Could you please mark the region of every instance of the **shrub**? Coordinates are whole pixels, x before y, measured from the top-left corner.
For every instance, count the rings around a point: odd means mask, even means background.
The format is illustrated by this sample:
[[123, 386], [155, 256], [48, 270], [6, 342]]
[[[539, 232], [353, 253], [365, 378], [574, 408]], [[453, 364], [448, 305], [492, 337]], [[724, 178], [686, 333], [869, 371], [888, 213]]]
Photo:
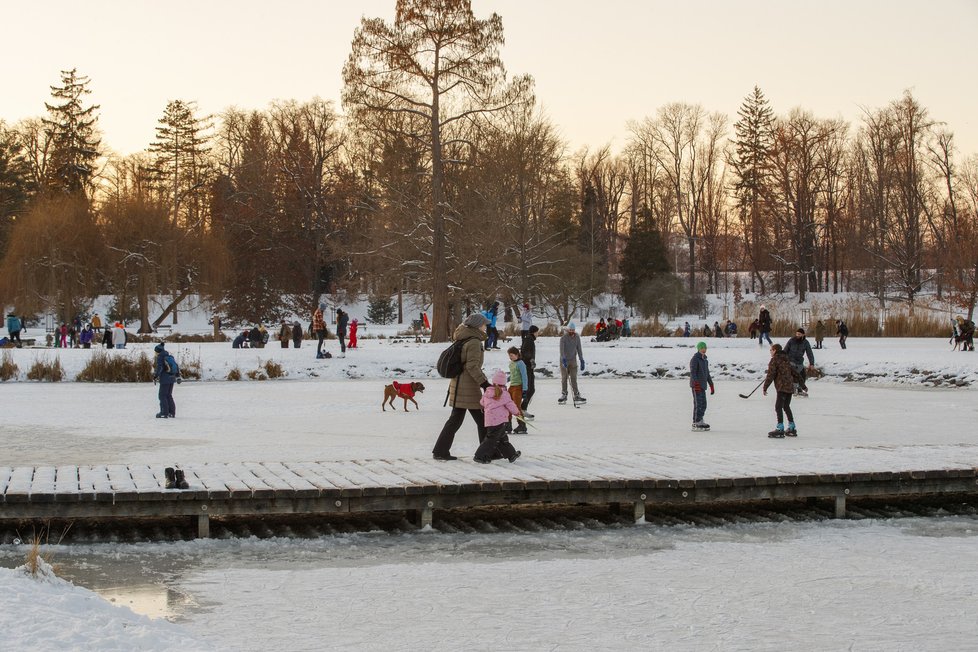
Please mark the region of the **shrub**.
[[160, 332], [155, 333], [143, 334], [129, 334], [128, 339], [128, 343], [155, 343], [160, 341], [161, 339], [168, 343], [197, 343], [226, 342], [231, 340], [221, 331], [216, 338], [213, 333], [197, 334], [174, 333], [163, 336]]
[[239, 381], [242, 379], [242, 375], [240, 369], [234, 366], [229, 372], [226, 379], [230, 381]]
[[674, 334], [659, 321], [642, 320], [640, 321], [630, 322], [631, 337], [666, 337]]
[[260, 369], [248, 371], [247, 376], [252, 380], [259, 380], [263, 381], [268, 379], [267, 375]]
[[200, 380], [202, 377], [202, 366], [199, 355], [194, 356], [182, 349], [179, 353], [178, 365], [180, 369], [181, 378], [186, 379]]
[[54, 361], [50, 361], [45, 358], [35, 360], [27, 374], [27, 380], [41, 381], [58, 382], [64, 380], [64, 370], [61, 364], [59, 357], [55, 357]]
[[15, 379], [19, 373], [19, 368], [14, 361], [10, 351], [4, 350], [0, 361], [0, 381], [5, 381]]
[[128, 355], [118, 355], [106, 350], [95, 349], [89, 361], [75, 380], [86, 382], [151, 382], [155, 370], [153, 360], [143, 351]]
[[272, 360], [267, 360], [264, 366], [265, 371], [267, 374], [268, 378], [280, 378], [286, 376], [282, 366], [278, 363]]
[[370, 322], [381, 324], [387, 324], [393, 322], [397, 314], [397, 308], [394, 302], [390, 297], [376, 296], [369, 299], [367, 315]]

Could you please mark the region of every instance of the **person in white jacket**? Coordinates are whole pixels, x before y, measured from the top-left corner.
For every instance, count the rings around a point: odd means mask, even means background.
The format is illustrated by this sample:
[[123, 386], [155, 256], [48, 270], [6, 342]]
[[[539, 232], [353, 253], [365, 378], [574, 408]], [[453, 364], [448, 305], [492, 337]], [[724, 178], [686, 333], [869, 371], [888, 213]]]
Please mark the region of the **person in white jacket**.
[[528, 335], [530, 327], [533, 325], [533, 316], [530, 305], [529, 303], [524, 303], [522, 307], [523, 308], [520, 316], [521, 326], [521, 337], [524, 341]]

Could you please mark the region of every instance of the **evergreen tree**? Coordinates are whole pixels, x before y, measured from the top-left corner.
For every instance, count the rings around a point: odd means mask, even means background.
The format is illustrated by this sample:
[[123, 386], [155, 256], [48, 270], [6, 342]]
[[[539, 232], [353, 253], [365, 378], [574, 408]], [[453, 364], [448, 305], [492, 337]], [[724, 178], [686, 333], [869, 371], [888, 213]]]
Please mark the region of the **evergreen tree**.
[[47, 178], [44, 183], [49, 191], [59, 191], [70, 194], [86, 190], [90, 187], [95, 170], [95, 163], [100, 154], [100, 140], [97, 134], [97, 118], [95, 111], [100, 107], [96, 105], [83, 106], [83, 98], [91, 92], [88, 88], [89, 78], [78, 75], [76, 69], [61, 72], [61, 86], [50, 86], [54, 103], [44, 103], [49, 115], [43, 121], [44, 126], [51, 136], [51, 151]]
[[739, 120], [734, 124], [735, 134], [735, 152], [730, 161], [735, 177], [734, 190], [744, 226], [746, 251], [753, 267], [752, 286], [755, 279], [760, 282], [760, 290], [764, 293], [764, 281], [759, 272], [764, 253], [764, 234], [766, 223], [763, 207], [764, 188], [769, 174], [768, 158], [773, 146], [774, 114], [760, 88], [755, 86], [751, 94], [747, 96], [738, 111]]
[[208, 119], [196, 117], [196, 103], [174, 100], [168, 103], [156, 129], [156, 139], [148, 150], [154, 155], [153, 172], [161, 194], [167, 197], [172, 221], [191, 228], [204, 228], [203, 219], [209, 175], [208, 155], [209, 151], [207, 130], [210, 126]]
[[670, 275], [671, 269], [668, 259], [668, 252], [660, 233], [656, 230], [644, 226], [640, 226], [629, 235], [620, 263], [621, 283], [621, 295], [627, 305], [637, 305], [641, 295], [650, 282], [662, 277]]
[[0, 121], [0, 257], [2, 257], [10, 229], [18, 216], [24, 213], [30, 195], [30, 171], [22, 151], [22, 147], [15, 132], [6, 128]]
[[391, 297], [382, 296], [370, 297], [368, 307], [367, 316], [370, 321], [377, 324], [387, 324], [393, 322], [397, 314], [397, 308]]

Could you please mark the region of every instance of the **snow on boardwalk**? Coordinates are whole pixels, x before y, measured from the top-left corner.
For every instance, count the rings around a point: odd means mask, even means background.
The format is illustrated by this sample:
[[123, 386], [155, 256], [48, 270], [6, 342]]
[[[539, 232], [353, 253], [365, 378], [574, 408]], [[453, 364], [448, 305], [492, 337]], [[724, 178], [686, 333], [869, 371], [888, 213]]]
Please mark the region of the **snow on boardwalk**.
[[182, 465], [190, 485], [187, 490], [164, 489], [164, 469], [145, 465], [0, 467], [0, 518], [40, 518], [196, 516], [202, 536], [207, 536], [209, 516], [236, 514], [302, 514], [397, 510], [417, 512], [421, 524], [430, 524], [433, 509], [548, 502], [632, 504], [639, 520], [648, 504], [814, 497], [835, 498], [837, 515], [844, 515], [846, 497], [861, 496], [978, 492], [978, 444], [923, 446], [886, 446], [859, 448], [699, 453], [641, 453], [593, 456], [562, 454], [482, 466], [469, 461], [441, 462], [428, 459], [353, 460], [308, 462], [210, 463]]

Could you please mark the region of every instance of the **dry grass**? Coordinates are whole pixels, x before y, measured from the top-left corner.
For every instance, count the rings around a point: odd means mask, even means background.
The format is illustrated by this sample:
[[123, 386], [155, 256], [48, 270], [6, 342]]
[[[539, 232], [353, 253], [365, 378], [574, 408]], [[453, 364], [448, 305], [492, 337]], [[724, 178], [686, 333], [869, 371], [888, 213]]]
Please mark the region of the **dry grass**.
[[186, 379], [200, 380], [202, 377], [202, 366], [199, 353], [195, 356], [185, 350], [181, 350], [177, 362], [180, 369], [180, 374], [181, 378]]
[[[34, 531], [27, 540], [29, 546], [26, 554], [24, 567], [29, 575], [35, 578], [39, 575], [44, 575], [49, 572], [57, 575], [58, 569], [53, 563], [53, 558], [51, 554], [42, 551], [42, 545], [49, 544], [49, 529], [45, 526], [40, 532]], [[60, 544], [70, 528], [70, 523], [63, 530], [56, 543]]]
[[265, 372], [267, 373], [268, 378], [272, 379], [284, 377], [286, 375], [282, 365], [272, 360], [268, 360], [264, 365]]
[[242, 379], [242, 375], [241, 370], [237, 367], [233, 367], [226, 376], [226, 380], [233, 381], [239, 381]]
[[128, 343], [152, 343], [159, 342], [162, 337], [168, 343], [195, 343], [226, 342], [232, 339], [227, 337], [222, 331], [216, 338], [213, 333], [201, 334], [189, 334], [179, 333], [163, 334], [158, 332], [148, 334], [130, 333], [128, 339]]
[[13, 360], [13, 357], [10, 351], [4, 350], [0, 359], [0, 381], [7, 381], [12, 379], [16, 379], [19, 373], [19, 368]]
[[86, 365], [78, 375], [76, 380], [84, 382], [149, 382], [153, 380], [154, 366], [152, 359], [144, 352], [128, 355], [120, 355], [110, 351], [100, 349], [96, 349]]
[[40, 381], [59, 382], [64, 380], [65, 374], [59, 358], [56, 356], [53, 361], [44, 358], [36, 359], [27, 374], [27, 380]]
[[253, 380], [257, 380], [261, 381], [268, 380], [268, 376], [260, 369], [248, 371], [246, 375], [249, 379]]
[[803, 306], [797, 304], [795, 299], [767, 299], [755, 302], [744, 302], [736, 306], [734, 320], [737, 324], [740, 336], [747, 336], [749, 325], [758, 314], [761, 303], [767, 306], [772, 315], [772, 337], [790, 337], [801, 323], [801, 308], [810, 309], [809, 325], [806, 329], [809, 339], [814, 339], [815, 325], [820, 319], [825, 326], [825, 339], [835, 338], [837, 318], [845, 321], [851, 337], [949, 337], [951, 325], [948, 316], [942, 311], [934, 311], [921, 306], [911, 315], [905, 306], [892, 303], [884, 331], [879, 328], [879, 306], [875, 299], [849, 296], [837, 300], [814, 300]]

